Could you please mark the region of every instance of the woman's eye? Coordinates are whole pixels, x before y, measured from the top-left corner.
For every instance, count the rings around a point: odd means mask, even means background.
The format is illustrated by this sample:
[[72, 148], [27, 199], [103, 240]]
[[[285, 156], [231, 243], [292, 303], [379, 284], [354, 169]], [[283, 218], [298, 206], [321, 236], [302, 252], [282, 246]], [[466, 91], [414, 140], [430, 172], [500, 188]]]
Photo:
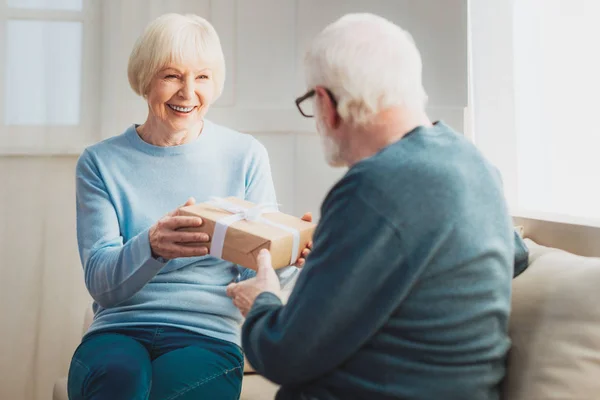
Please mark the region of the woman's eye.
[[208, 75], [202, 74], [204, 75], [200, 75], [196, 78], [199, 79], [209, 79]]
[[169, 79], [175, 79], [178, 77], [175, 75], [168, 75], [164, 78]]

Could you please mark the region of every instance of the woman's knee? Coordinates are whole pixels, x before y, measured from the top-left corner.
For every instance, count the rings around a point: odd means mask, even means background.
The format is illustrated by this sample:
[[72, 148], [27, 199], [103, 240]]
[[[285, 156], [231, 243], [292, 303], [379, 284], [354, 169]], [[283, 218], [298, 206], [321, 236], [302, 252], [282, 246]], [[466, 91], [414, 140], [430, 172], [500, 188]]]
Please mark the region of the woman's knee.
[[[130, 343], [134, 339], [124, 340], [109, 340], [112, 338], [105, 338], [91, 343], [84, 343], [76, 352], [72, 360], [68, 380], [68, 390], [70, 399], [93, 399], [97, 398], [126, 399], [146, 399], [151, 385], [152, 371], [149, 357], [145, 349], [138, 342]], [[110, 344], [110, 348], [106, 347]]]
[[215, 352], [199, 347], [191, 346], [170, 352], [153, 361], [153, 383], [150, 399], [163, 400], [224, 399], [238, 399], [241, 391], [243, 372], [243, 355], [239, 354], [227, 354], [227, 352]]
[[69, 397], [73, 399], [93, 399], [97, 398], [124, 399], [146, 399], [151, 385], [151, 370], [133, 362], [127, 364], [124, 359], [114, 360], [109, 360], [105, 363], [91, 367], [86, 366], [83, 362], [73, 359], [70, 370], [68, 381]]

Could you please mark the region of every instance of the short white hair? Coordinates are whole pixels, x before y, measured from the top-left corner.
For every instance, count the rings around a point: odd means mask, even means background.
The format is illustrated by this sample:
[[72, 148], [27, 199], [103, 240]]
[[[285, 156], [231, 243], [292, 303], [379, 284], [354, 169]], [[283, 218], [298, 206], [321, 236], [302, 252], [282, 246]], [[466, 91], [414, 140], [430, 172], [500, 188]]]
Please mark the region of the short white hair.
[[424, 110], [427, 102], [427, 95], [422, 84], [422, 64], [420, 54], [410, 34], [388, 20], [372, 14], [361, 13], [345, 15], [324, 29], [314, 40], [305, 58], [306, 82], [309, 88], [322, 86], [330, 90], [336, 98], [339, 115], [345, 120], [358, 125], [368, 122], [372, 116], [385, 109], [395, 106], [404, 106], [411, 109]]
[[215, 100], [222, 92], [225, 79], [225, 61], [219, 38], [213, 26], [206, 20], [196, 15], [190, 14], [185, 15], [171, 13], [160, 16], [150, 23], [135, 44], [129, 59], [128, 70], [128, 77], [131, 88], [139, 95], [146, 96], [151, 82], [156, 73], [171, 63], [187, 64], [200, 61], [212, 70], [216, 94]]

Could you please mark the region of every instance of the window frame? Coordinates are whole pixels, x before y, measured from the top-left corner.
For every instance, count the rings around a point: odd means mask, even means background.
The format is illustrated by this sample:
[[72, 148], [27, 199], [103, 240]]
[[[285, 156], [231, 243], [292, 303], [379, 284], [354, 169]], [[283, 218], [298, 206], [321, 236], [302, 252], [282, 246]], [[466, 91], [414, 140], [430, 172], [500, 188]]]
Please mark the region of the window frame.
[[7, 33], [7, 24], [9, 20], [61, 21], [82, 23], [82, 44], [80, 108], [79, 125], [5, 125], [5, 101], [7, 101], [5, 90], [5, 67], [7, 63], [7, 34], [2, 35], [4, 39], [0, 41], [0, 155], [57, 155], [80, 154], [84, 148], [97, 141], [99, 137], [100, 81], [100, 63], [101, 49], [100, 34], [101, 0], [82, 0], [82, 10], [58, 10], [9, 7], [7, 0], [0, 0], [0, 32]]
[[[472, 141], [495, 166], [502, 172], [505, 192], [509, 205], [511, 215], [515, 218], [589, 227], [600, 227], [600, 219], [590, 216], [583, 217], [556, 212], [549, 212], [523, 208], [519, 202], [519, 167], [520, 159], [516, 124], [519, 116], [515, 103], [514, 40], [514, 12], [515, 0], [494, 0], [478, 1], [469, 0], [468, 4], [469, 78], [469, 93], [472, 97], [469, 119], [473, 122]], [[485, 124], [485, 131], [479, 129]], [[473, 36], [476, 31], [479, 37]]]

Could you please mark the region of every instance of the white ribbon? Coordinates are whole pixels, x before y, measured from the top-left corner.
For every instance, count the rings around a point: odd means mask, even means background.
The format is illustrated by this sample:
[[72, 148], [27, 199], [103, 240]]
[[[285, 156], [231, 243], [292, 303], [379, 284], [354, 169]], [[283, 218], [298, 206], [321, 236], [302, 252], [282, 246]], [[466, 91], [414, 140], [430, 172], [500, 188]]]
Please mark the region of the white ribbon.
[[245, 220], [267, 224], [279, 228], [293, 234], [293, 241], [290, 261], [290, 265], [294, 264], [298, 258], [299, 253], [300, 237], [299, 231], [295, 229], [285, 225], [277, 223], [262, 217], [262, 213], [269, 213], [278, 212], [277, 204], [261, 204], [248, 208], [230, 202], [222, 198], [215, 197], [211, 197], [208, 203], [212, 206], [232, 213], [232, 215], [217, 220], [215, 226], [211, 241], [210, 255], [218, 258], [222, 258], [222, 254], [226, 232], [229, 226], [238, 221]]

